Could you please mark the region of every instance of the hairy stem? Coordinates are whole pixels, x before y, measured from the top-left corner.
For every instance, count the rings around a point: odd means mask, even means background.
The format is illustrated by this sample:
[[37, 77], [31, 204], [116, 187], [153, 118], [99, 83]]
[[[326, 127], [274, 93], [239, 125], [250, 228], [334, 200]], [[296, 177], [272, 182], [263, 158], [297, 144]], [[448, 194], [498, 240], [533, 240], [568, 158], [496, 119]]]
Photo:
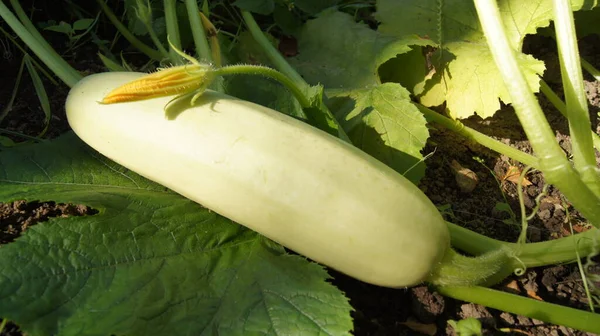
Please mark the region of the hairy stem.
[[311, 106], [310, 102], [299, 87], [295, 83], [282, 73], [274, 69], [268, 68], [270, 67], [251, 65], [229, 65], [215, 70], [215, 75], [223, 76], [224, 75], [237, 75], [241, 74], [256, 75], [260, 75], [274, 79], [288, 88], [298, 101], [303, 108], [307, 108]]
[[[534, 267], [574, 262], [577, 258], [577, 252], [581, 255], [590, 255], [597, 251], [600, 244], [600, 230], [594, 228], [584, 232], [569, 236], [547, 241], [534, 243], [520, 244], [500, 241], [475, 232], [454, 224], [447, 222], [447, 225], [450, 231], [452, 241], [452, 245], [458, 249], [463, 250], [471, 254], [477, 255], [500, 249], [504, 247], [514, 251], [518, 250], [518, 255], [520, 263], [514, 263], [513, 266], [518, 267]], [[576, 245], [578, 250], [573, 249]]]
[[492, 285], [502, 280], [512, 273], [511, 260], [514, 253], [503, 246], [499, 248], [485, 253], [476, 257], [469, 257], [461, 255], [451, 248], [447, 251], [442, 261], [426, 281], [437, 286], [457, 286]]

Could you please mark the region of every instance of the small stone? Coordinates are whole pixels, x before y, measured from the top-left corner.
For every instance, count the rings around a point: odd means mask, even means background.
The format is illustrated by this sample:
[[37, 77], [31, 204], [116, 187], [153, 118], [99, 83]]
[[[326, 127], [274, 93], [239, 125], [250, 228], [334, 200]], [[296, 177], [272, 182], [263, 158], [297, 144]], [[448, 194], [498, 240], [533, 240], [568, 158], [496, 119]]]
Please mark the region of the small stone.
[[527, 194], [530, 196], [536, 198], [539, 193], [537, 186], [532, 186], [534, 185], [527, 187]]
[[411, 288], [411, 301], [412, 309], [416, 316], [421, 322], [428, 323], [433, 323], [439, 315], [443, 313], [445, 306], [444, 298], [439, 293], [430, 291], [427, 286], [419, 286], [417, 287]]
[[461, 305], [461, 311], [458, 315], [462, 318], [465, 319], [470, 317], [478, 319], [485, 325], [495, 327], [495, 319], [484, 306], [478, 305], [471, 303]]
[[551, 217], [551, 213], [550, 210], [549, 210], [545, 209], [547, 210], [542, 210], [538, 212], [538, 217], [543, 220], [549, 219]]
[[538, 325], [543, 325], [546, 323], [544, 322], [533, 318], [532, 320], [531, 318], [531, 320], [533, 324], [533, 325], [540, 326]]
[[502, 312], [499, 317], [500, 317], [501, 320], [508, 325], [513, 325], [515, 324], [515, 320], [513, 316], [509, 313], [505, 312]]
[[528, 318], [524, 316], [520, 315], [517, 316], [518, 324], [519, 324], [523, 326], [531, 326], [531, 320]]
[[546, 210], [553, 211], [554, 209], [554, 204], [553, 204], [549, 202], [542, 202], [539, 209], [542, 210]]
[[559, 326], [558, 328], [562, 333], [562, 335], [569, 335], [571, 334], [568, 329], [564, 326]]

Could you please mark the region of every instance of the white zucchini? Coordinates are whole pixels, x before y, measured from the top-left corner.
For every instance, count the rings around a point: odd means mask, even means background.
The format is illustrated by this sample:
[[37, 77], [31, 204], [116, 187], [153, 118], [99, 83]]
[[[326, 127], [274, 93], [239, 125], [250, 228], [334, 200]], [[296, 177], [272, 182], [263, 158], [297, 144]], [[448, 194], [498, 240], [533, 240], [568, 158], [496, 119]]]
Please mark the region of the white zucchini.
[[274, 110], [209, 90], [191, 108], [188, 102], [174, 107], [176, 111], [169, 119], [162, 108], [172, 97], [155, 98], [143, 101], [104, 105], [97, 103], [111, 90], [145, 74], [127, 72], [94, 74], [85, 78], [72, 88], [66, 103], [67, 118], [75, 133], [90, 146], [114, 161], [162, 185], [307, 257], [360, 280], [377, 285], [391, 287], [411, 286], [426, 280], [433, 268], [437, 266], [450, 246], [449, 232], [438, 210], [419, 189], [398, 173], [360, 150], [324, 132]]

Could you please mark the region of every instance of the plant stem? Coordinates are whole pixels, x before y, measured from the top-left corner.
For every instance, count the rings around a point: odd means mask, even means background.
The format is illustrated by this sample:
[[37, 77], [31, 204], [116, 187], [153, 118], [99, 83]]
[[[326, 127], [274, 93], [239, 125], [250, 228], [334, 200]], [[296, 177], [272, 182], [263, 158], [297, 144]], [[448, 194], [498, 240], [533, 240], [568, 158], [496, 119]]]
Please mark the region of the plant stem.
[[0, 111], [0, 124], [12, 109], [14, 101], [17, 95], [18, 89], [22, 78], [23, 72], [25, 65], [25, 57], [23, 57], [16, 78], [15, 78], [13, 90], [10, 98], [6, 105], [2, 111]]
[[209, 38], [212, 57], [213, 61], [214, 59], [215, 66], [220, 67], [222, 66], [222, 59], [221, 50], [218, 38], [218, 32], [216, 28], [208, 18], [200, 11], [199, 14], [203, 26], [206, 33]]
[[594, 77], [596, 81], [600, 81], [600, 71], [594, 67], [594, 66], [584, 59], [585, 58], [580, 57], [580, 61], [582, 66], [588, 73]]
[[518, 65], [514, 51], [510, 44], [503, 28], [498, 8], [495, 0], [475, 0], [476, 9], [491, 52], [509, 93], [517, 115], [540, 162], [540, 169], [544, 174], [547, 182], [556, 186], [594, 226], [600, 227], [600, 200], [596, 196], [579, 177], [563, 153], [536, 99]]
[[[26, 29], [40, 44], [43, 47], [51, 54], [56, 57], [58, 62], [65, 62], [60, 56], [53, 48], [43, 37], [36, 28], [20, 5], [19, 1], [11, 0], [11, 4], [18, 18], [23, 25]], [[32, 60], [55, 85], [58, 83], [43, 69], [39, 65], [36, 61], [32, 59]], [[5, 34], [24, 54], [28, 53], [19, 45], [14, 40], [11, 35]], [[71, 69], [79, 75], [77, 71], [68, 64], [69, 69]]]
[[264, 34], [254, 19], [251, 13], [243, 10], [241, 12], [249, 31], [258, 44], [261, 46], [266, 55], [276, 68], [292, 80], [296, 85], [304, 90], [309, 86], [303, 78], [289, 64], [273, 45], [269, 41]]
[[[276, 68], [288, 77], [305, 95], [309, 93], [311, 87], [293, 68], [273, 46], [268, 40], [250, 13], [246, 11], [241, 12], [250, 33]], [[325, 122], [319, 122], [319, 124], [331, 128], [325, 131], [331, 134], [336, 133], [334, 135], [347, 142], [352, 143], [345, 131], [338, 121], [325, 104], [321, 101], [315, 114], [324, 114]], [[320, 119], [321, 115], [311, 115], [312, 120]]]
[[0, 15], [4, 20], [19, 37], [36, 55], [43, 62], [67, 85], [70, 87], [74, 86], [83, 76], [71, 66], [63, 59], [50, 47], [46, 47], [29, 31], [25, 27], [4, 4], [5, 3], [0, 1]]
[[[566, 107], [564, 103], [560, 98], [549, 86], [543, 79], [540, 79], [540, 90], [555, 108], [565, 117], [567, 117], [567, 111]], [[592, 137], [592, 141], [594, 146], [597, 150], [600, 150], [600, 135], [591, 130]]]
[[108, 6], [104, 2], [103, 0], [96, 0], [107, 17], [111, 22], [123, 36], [126, 39], [135, 47], [150, 58], [157, 61], [161, 61], [163, 55], [158, 51], [153, 49], [148, 46], [135, 37], [120, 21]]
[[0, 127], [0, 134], [2, 133], [20, 137], [30, 140], [38, 142], [44, 142], [49, 141], [44, 139], [43, 139], [17, 132], [5, 129], [1, 129]]
[[159, 38], [158, 37], [153, 27], [152, 23], [152, 19], [150, 15], [146, 16], [140, 17], [140, 20], [144, 25], [151, 39], [155, 46], [159, 51], [162, 55], [163, 58], [169, 58], [169, 53], [163, 45]]
[[518, 257], [522, 264], [516, 263], [512, 265], [516, 267], [535, 267], [574, 262], [577, 258], [577, 251], [575, 251], [574, 246], [578, 246], [578, 253], [581, 255], [590, 255], [597, 251], [600, 246], [600, 230], [595, 228], [581, 233], [548, 241], [535, 243], [519, 244], [500, 241], [477, 233], [452, 223], [447, 222], [452, 241], [452, 245], [456, 248], [467, 252], [476, 255], [482, 254], [503, 248], [507, 248], [519, 252]]
[[440, 286], [435, 289], [441, 294], [458, 300], [480, 304], [496, 309], [533, 318], [550, 323], [573, 328], [584, 331], [595, 333], [600, 333], [600, 314], [596, 314], [585, 311], [554, 304], [512, 294], [493, 289], [476, 286], [467, 287], [445, 286]]
[[211, 53], [209, 48], [204, 29], [200, 17], [198, 13], [200, 12], [196, 0], [185, 0], [189, 22], [195, 45], [197, 54], [199, 59], [203, 60], [209, 64], [212, 60]]
[[215, 75], [219, 76], [228, 75], [237, 75], [241, 74], [254, 75], [260, 75], [274, 79], [287, 87], [296, 98], [300, 104], [302, 108], [307, 108], [311, 106], [310, 102], [299, 87], [291, 80], [286, 76], [278, 71], [265, 66], [247, 65], [229, 65], [215, 70]]
[[427, 119], [436, 123], [466, 138], [473, 140], [482, 145], [490, 149], [507, 156], [512, 159], [537, 169], [539, 166], [539, 162], [537, 158], [531, 155], [509, 146], [475, 130], [466, 126], [458, 120], [453, 120], [442, 115], [418, 103], [414, 103], [417, 107], [424, 115]]
[[581, 179], [597, 197], [600, 197], [600, 177], [597, 173], [595, 155], [590, 134], [591, 124], [589, 116], [587, 97], [583, 85], [583, 78], [575, 31], [573, 15], [569, 0], [553, 0], [555, 33], [557, 41], [563, 86], [565, 94], [573, 156], [574, 168], [579, 172]]
[[126, 71], [126, 69], [122, 66], [108, 57], [104, 55], [100, 52], [97, 53], [97, 54], [101, 61], [104, 65], [109, 71]]
[[171, 62], [174, 64], [181, 64], [183, 58], [173, 49], [172, 45], [173, 46], [180, 50], [182, 49], [176, 8], [177, 0], [164, 0], [164, 8], [166, 25], [167, 35], [169, 37], [170, 45], [170, 53], [169, 51]]
[[[48, 72], [47, 69], [42, 66], [36, 59], [32, 57], [31, 60], [35, 65], [53, 85], [59, 85], [58, 81], [53, 77], [53, 75]], [[24, 54], [27, 54], [27, 51], [5, 30], [1, 27], [0, 28], [0, 32], [5, 35], [5, 37], [9, 39], [13, 44], [15, 46]]]

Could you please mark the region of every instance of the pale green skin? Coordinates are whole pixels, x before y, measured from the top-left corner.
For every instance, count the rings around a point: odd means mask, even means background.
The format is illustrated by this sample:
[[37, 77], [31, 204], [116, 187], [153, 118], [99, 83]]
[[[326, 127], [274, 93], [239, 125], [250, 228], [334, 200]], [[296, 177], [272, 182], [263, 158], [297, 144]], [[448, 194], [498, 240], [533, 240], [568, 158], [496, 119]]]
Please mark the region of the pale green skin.
[[108, 91], [144, 74], [129, 73], [105, 73], [88, 76], [72, 88], [66, 103], [67, 119], [77, 135], [96, 150], [120, 164], [307, 257], [367, 283], [394, 288], [415, 285], [426, 280], [433, 268], [437, 266], [450, 246], [449, 232], [439, 212], [426, 196], [406, 178], [360, 150], [322, 131], [276, 111], [222, 94], [209, 91], [199, 99], [194, 107], [189, 107], [189, 101], [174, 106], [172, 118], [167, 118], [163, 109], [171, 97], [108, 105], [98, 103]]

